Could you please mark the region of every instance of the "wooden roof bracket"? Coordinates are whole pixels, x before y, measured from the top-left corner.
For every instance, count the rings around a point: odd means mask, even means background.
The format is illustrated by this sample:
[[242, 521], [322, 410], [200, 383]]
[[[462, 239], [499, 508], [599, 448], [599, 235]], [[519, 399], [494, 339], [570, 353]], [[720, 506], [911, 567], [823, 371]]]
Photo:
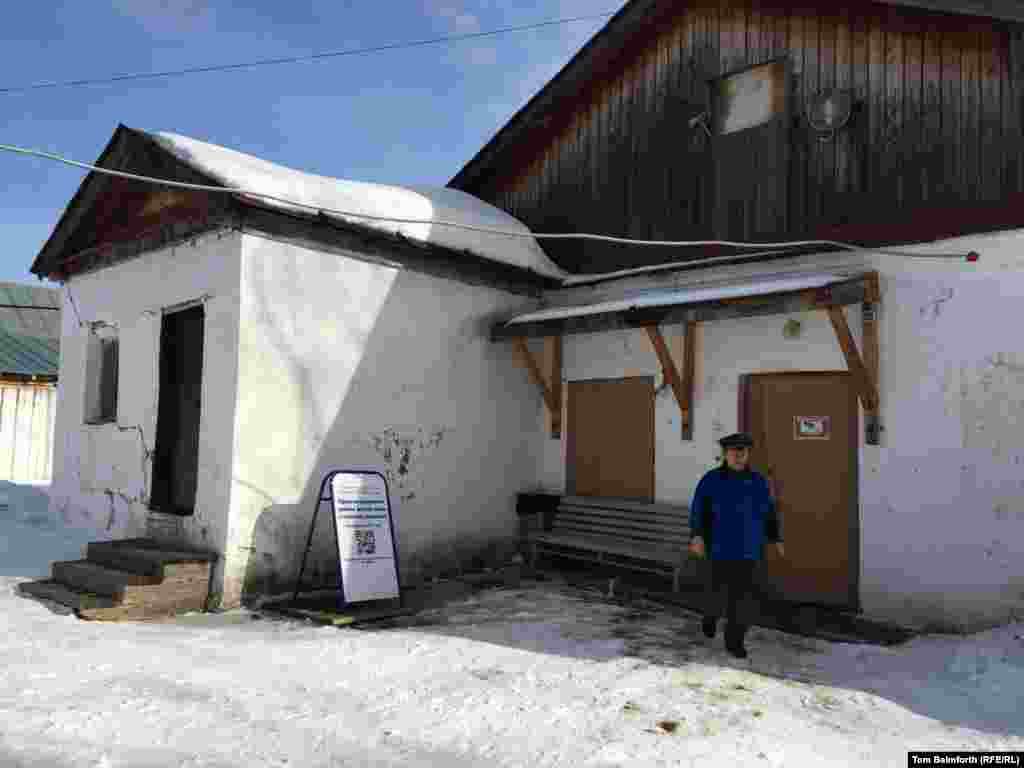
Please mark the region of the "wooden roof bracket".
[[862, 305], [862, 323], [864, 354], [862, 358], [852, 334], [842, 307], [836, 304], [824, 307], [828, 313], [849, 369], [854, 378], [865, 415], [865, 442], [869, 445], [880, 445], [880, 433], [882, 429], [879, 418], [880, 412], [879, 377], [879, 342], [876, 311], [880, 298], [877, 272], [865, 276], [865, 293]]
[[525, 367], [534, 383], [539, 387], [550, 417], [551, 435], [552, 439], [561, 439], [562, 403], [562, 336], [545, 337], [545, 350], [544, 361], [547, 365], [547, 376], [542, 370], [541, 365], [530, 350], [526, 339], [522, 337], [515, 338], [514, 343], [521, 364]]
[[685, 328], [683, 371], [681, 375], [677, 369], [658, 326], [652, 325], [644, 326], [664, 373], [665, 379], [672, 389], [681, 412], [682, 433], [681, 438], [685, 441], [693, 441], [693, 400], [695, 357], [695, 321], [686, 321]]

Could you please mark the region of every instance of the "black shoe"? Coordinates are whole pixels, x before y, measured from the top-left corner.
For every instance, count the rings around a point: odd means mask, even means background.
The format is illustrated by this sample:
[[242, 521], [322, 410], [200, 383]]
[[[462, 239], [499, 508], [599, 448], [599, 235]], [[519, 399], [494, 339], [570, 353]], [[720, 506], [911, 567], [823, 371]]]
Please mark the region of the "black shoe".
[[740, 659], [747, 658], [748, 653], [744, 646], [744, 638], [746, 627], [734, 627], [730, 626], [726, 628], [725, 637], [725, 643], [727, 651], [735, 657]]
[[702, 624], [702, 629], [705, 636], [710, 639], [715, 637], [717, 625], [717, 619], [711, 618], [704, 618]]
[[733, 656], [740, 659], [744, 659], [748, 657], [748, 652], [742, 645], [736, 644], [726, 646], [728, 652]]

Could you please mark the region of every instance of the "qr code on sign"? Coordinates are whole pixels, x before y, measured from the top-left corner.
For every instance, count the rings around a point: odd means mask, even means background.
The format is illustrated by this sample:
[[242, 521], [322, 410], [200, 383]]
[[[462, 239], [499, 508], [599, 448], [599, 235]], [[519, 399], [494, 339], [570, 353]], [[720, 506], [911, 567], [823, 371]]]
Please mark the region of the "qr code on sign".
[[358, 555], [370, 555], [375, 554], [376, 549], [375, 540], [375, 532], [372, 530], [358, 530], [354, 532], [357, 552]]

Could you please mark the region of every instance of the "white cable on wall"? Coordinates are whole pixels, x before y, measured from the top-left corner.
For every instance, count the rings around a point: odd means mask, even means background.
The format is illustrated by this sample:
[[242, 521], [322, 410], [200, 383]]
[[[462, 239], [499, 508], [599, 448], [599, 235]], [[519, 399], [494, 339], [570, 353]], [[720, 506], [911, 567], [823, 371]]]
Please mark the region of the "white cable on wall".
[[[241, 195], [268, 200], [320, 213], [328, 213], [343, 217], [391, 223], [442, 226], [489, 234], [540, 240], [578, 239], [637, 246], [672, 247], [723, 247], [761, 249], [786, 249], [816, 246], [838, 248], [851, 251], [909, 258], [978, 260], [978, 253], [919, 253], [867, 247], [835, 240], [806, 240], [760, 243], [720, 240], [697, 240], [683, 241], [634, 239], [591, 233], [540, 233], [520, 232], [447, 221], [380, 216], [328, 208], [239, 187], [205, 185], [155, 178], [101, 167], [76, 161], [51, 153], [0, 143], [0, 151], [46, 159], [95, 172], [136, 181], [190, 190]], [[741, 258], [735, 255], [688, 261], [674, 262], [603, 274], [570, 276], [564, 282], [567, 286], [621, 276], [697, 263], [702, 265]]]

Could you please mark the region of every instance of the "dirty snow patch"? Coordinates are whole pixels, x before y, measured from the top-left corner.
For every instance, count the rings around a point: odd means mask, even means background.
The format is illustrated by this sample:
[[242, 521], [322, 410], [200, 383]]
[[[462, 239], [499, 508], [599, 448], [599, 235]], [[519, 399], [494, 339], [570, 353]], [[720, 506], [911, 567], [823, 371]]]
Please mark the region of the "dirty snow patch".
[[[84, 622], [15, 595], [14, 585], [31, 574], [13, 576], [4, 571], [0, 585], [0, 765], [72, 768], [171, 766], [215, 768], [432, 766], [489, 768], [726, 765], [903, 766], [908, 749], [1023, 750], [1024, 623], [969, 637], [922, 637], [894, 648], [834, 644], [755, 627], [749, 635], [750, 658], [741, 663], [702, 637], [698, 615], [641, 601], [623, 605], [557, 582], [481, 592], [388, 625], [342, 630], [267, 618], [242, 610], [149, 624]], [[0, 521], [3, 558], [25, 551], [38, 563], [66, 557], [76, 535], [9, 508]]]

